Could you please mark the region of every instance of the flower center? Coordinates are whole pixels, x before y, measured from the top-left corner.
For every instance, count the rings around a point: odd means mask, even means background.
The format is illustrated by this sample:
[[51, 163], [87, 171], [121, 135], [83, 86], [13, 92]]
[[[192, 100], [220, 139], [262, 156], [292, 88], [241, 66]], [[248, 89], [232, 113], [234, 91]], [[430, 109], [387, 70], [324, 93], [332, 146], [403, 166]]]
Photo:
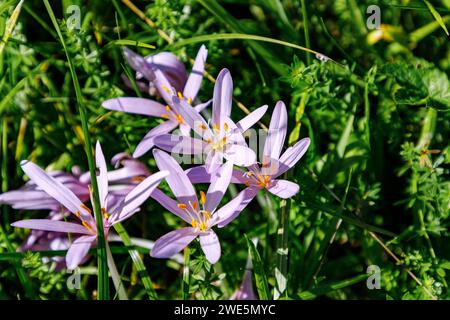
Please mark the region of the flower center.
[[191, 219], [191, 226], [197, 229], [202, 232], [205, 232], [210, 229], [210, 221], [213, 215], [207, 210], [205, 210], [204, 205], [206, 202], [206, 196], [204, 192], [200, 190], [200, 201], [202, 205], [202, 209], [199, 208], [197, 201], [187, 203], [189, 204], [181, 203], [177, 204], [178, 208], [182, 209], [188, 214]]

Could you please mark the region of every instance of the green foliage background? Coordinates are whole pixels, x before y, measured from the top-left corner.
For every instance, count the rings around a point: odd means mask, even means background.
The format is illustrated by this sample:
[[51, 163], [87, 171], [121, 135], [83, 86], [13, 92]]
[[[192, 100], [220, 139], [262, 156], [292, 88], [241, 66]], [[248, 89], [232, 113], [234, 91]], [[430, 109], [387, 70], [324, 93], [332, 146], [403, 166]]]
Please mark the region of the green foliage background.
[[[284, 100], [290, 112], [289, 145], [308, 135], [313, 140], [309, 150], [289, 176], [301, 186], [301, 191], [290, 203], [289, 226], [288, 299], [449, 299], [450, 249], [449, 221], [450, 197], [449, 165], [450, 101], [450, 45], [445, 26], [450, 20], [450, 1], [260, 0], [176, 0], [132, 1], [172, 41], [171, 45], [151, 26], [132, 11], [126, 1], [51, 1], [75, 65], [88, 111], [91, 137], [101, 141], [107, 159], [122, 151], [130, 153], [156, 120], [102, 109], [101, 102], [112, 97], [137, 95], [125, 85], [120, 76], [129, 71], [115, 40], [124, 39], [155, 45], [156, 49], [129, 47], [143, 55], [164, 51], [174, 52], [190, 67], [189, 57], [194, 57], [201, 43], [194, 40], [198, 36], [208, 36], [207, 72], [215, 77], [223, 67], [230, 69], [234, 83], [234, 97], [251, 111], [266, 103], [271, 107], [262, 122], [268, 124], [276, 100]], [[25, 1], [13, 32], [0, 56], [1, 176], [2, 191], [16, 189], [24, 183], [19, 161], [28, 158], [44, 167], [69, 171], [76, 164], [87, 170], [82, 134], [71, 77], [65, 56], [43, 2]], [[185, 297], [199, 299], [228, 299], [241, 282], [248, 252], [245, 235], [261, 239], [256, 248], [262, 261], [256, 279], [266, 279], [270, 291], [274, 285], [277, 214], [281, 203], [262, 194], [229, 227], [219, 230], [223, 255], [218, 265], [210, 266], [196, 247], [191, 248], [190, 285]], [[26, 231], [10, 228], [10, 222], [28, 217], [44, 217], [46, 212], [17, 212], [3, 205], [0, 220], [0, 298], [89, 299], [96, 296], [96, 260], [91, 258], [82, 268], [82, 290], [67, 290], [65, 271], [54, 271], [53, 263], [43, 263], [38, 253], [13, 254], [26, 236]], [[152, 201], [148, 201], [140, 213], [124, 225], [131, 236], [153, 240], [179, 225], [179, 221]], [[172, 261], [151, 259], [146, 251], [140, 249], [159, 298], [182, 299], [182, 265]], [[127, 251], [117, 246], [114, 257], [132, 299], [146, 299], [145, 291]], [[322, 62], [313, 55], [283, 45], [239, 39], [216, 40], [218, 33], [236, 33], [263, 36], [310, 48], [336, 61]], [[381, 269], [381, 290], [368, 290], [366, 286], [366, 268], [375, 264]], [[368, 30], [366, 8], [374, 3], [381, 8], [381, 30]], [[67, 30], [68, 7], [73, 4], [81, 6], [81, 30]], [[0, 34], [4, 34], [16, 1], [1, 1], [0, 6]], [[213, 83], [205, 80], [199, 94], [202, 101], [212, 97]], [[149, 153], [142, 159], [153, 172], [157, 169]], [[234, 104], [232, 118], [237, 119], [246, 114]]]

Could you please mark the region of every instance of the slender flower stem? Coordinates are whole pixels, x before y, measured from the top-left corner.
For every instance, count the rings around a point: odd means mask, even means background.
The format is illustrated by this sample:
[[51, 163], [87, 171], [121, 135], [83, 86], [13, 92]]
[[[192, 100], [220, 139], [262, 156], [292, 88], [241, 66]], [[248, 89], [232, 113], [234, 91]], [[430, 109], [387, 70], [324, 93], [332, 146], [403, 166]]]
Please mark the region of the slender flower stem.
[[189, 298], [190, 284], [190, 272], [189, 268], [190, 260], [190, 250], [188, 246], [184, 249], [184, 258], [183, 277], [182, 288], [183, 296], [183, 300], [188, 300]]
[[[301, 0], [301, 4], [302, 16], [304, 26], [305, 46], [307, 48], [311, 48], [310, 41], [309, 31], [308, 18], [305, 2], [305, 0]], [[306, 56], [307, 64], [310, 65], [311, 63], [311, 58], [310, 54], [306, 54]]]
[[90, 172], [94, 211], [97, 229], [97, 246], [98, 268], [98, 300], [105, 300], [109, 299], [109, 283], [106, 244], [103, 226], [103, 219], [101, 211], [98, 188], [96, 174], [96, 170], [88, 125], [88, 120], [79, 82], [74, 67], [58, 24], [56, 18], [48, 0], [43, 0], [65, 52], [72, 78], [77, 100], [78, 110], [80, 115], [85, 145], [85, 149], [88, 160], [89, 172]]
[[[280, 203], [280, 209], [278, 221], [277, 238], [277, 248], [276, 252], [277, 258], [277, 265], [275, 271], [275, 276], [276, 282], [274, 294], [274, 299], [277, 300], [281, 297], [287, 297], [288, 266], [288, 238], [290, 203], [290, 199], [283, 199]], [[285, 179], [288, 179], [287, 174], [285, 174]]]

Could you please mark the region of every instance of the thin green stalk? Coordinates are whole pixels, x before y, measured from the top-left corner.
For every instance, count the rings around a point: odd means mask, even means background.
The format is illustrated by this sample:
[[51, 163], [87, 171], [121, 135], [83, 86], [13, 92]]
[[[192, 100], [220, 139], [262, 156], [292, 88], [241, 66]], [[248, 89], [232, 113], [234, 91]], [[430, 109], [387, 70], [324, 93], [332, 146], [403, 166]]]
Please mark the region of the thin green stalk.
[[98, 271], [98, 300], [105, 300], [109, 299], [109, 283], [106, 244], [103, 225], [103, 219], [101, 211], [98, 188], [96, 174], [96, 170], [90, 136], [88, 125], [88, 120], [81, 90], [77, 75], [55, 16], [48, 0], [44, 0], [44, 3], [66, 54], [76, 95], [77, 103], [81, 121], [85, 144], [85, 149], [88, 160], [89, 172], [90, 172], [94, 211], [97, 230], [97, 249]]
[[[275, 269], [275, 276], [276, 282], [274, 294], [274, 299], [278, 299], [281, 297], [287, 297], [288, 295], [287, 289], [288, 273], [288, 239], [289, 225], [290, 199], [283, 199], [280, 203], [280, 212], [278, 220], [279, 224], [277, 231], [277, 242], [276, 251], [277, 261], [277, 265]], [[288, 179], [287, 174], [286, 173], [284, 179]]]
[[184, 258], [183, 277], [182, 288], [183, 296], [183, 300], [188, 300], [189, 298], [190, 284], [190, 271], [189, 267], [190, 261], [190, 250], [188, 246], [184, 249]]
[[157, 295], [154, 289], [153, 284], [150, 278], [143, 262], [140, 256], [138, 251], [133, 244], [128, 234], [124, 228], [121, 223], [116, 223], [114, 226], [115, 230], [118, 234], [124, 244], [127, 248], [129, 253], [141, 279], [148, 296], [150, 300], [157, 300]]
[[[309, 28], [308, 21], [308, 17], [305, 2], [305, 0], [301, 0], [301, 5], [302, 15], [304, 26], [305, 45], [308, 49], [309, 48], [311, 47], [310, 43]], [[311, 61], [311, 56], [308, 54], [306, 54], [307, 64], [310, 65], [312, 60]]]

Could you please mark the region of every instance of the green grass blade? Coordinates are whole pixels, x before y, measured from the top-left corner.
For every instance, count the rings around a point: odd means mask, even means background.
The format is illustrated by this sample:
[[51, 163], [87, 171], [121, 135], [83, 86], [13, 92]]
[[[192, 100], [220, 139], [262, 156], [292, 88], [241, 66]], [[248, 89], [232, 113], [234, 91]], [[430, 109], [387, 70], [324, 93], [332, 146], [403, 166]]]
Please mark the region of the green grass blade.
[[140, 256], [138, 251], [137, 251], [124, 227], [119, 223], [117, 223], [113, 226], [124, 244], [128, 249], [131, 258], [141, 279], [147, 294], [150, 300], [157, 300], [157, 295], [154, 289], [151, 279], [148, 274], [147, 270]]
[[4, 48], [5, 48], [9, 38], [11, 35], [17, 22], [18, 17], [19, 17], [24, 0], [20, 0], [20, 1], [15, 8], [11, 16], [8, 20], [6, 24], [6, 28], [0, 43], [0, 56], [2, 55]]
[[449, 35], [449, 33], [444, 21], [439, 13], [428, 0], [423, 0], [426, 5], [436, 21], [438, 22], [441, 27], [445, 32], [448, 37]]
[[253, 268], [253, 273], [255, 278], [257, 291], [260, 299], [263, 300], [270, 300], [270, 292], [267, 279], [262, 261], [260, 256], [253, 242], [245, 235], [246, 242], [249, 249], [252, 260]]
[[311, 300], [316, 298], [320, 296], [331, 292], [337, 290], [350, 286], [363, 281], [368, 278], [368, 274], [362, 274], [351, 278], [336, 282], [332, 284], [320, 286], [311, 290], [298, 293], [298, 298], [304, 300]]
[[94, 212], [96, 219], [97, 231], [98, 273], [98, 300], [104, 300], [109, 299], [109, 286], [108, 269], [105, 239], [103, 225], [103, 218], [101, 212], [96, 174], [96, 169], [88, 125], [88, 120], [82, 94], [81, 89], [76, 72], [69, 54], [62, 34], [53, 11], [48, 1], [49, 0], [43, 0], [65, 52], [67, 59], [74, 87], [83, 130], [85, 145], [85, 149], [87, 156], [92, 188]]

